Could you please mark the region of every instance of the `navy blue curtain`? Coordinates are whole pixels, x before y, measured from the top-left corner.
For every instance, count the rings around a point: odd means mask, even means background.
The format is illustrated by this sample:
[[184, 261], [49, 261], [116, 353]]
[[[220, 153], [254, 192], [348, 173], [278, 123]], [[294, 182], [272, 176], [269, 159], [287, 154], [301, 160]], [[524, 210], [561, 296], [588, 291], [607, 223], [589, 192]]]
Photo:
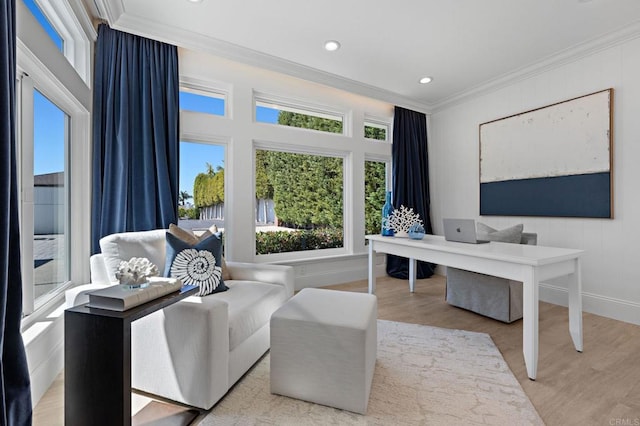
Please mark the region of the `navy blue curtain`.
[[1, 352], [0, 365], [0, 402], [1, 406], [0, 425], [30, 425], [32, 421], [30, 382], [25, 351], [20, 328], [22, 312], [22, 288], [18, 202], [16, 139], [16, 29], [15, 0], [5, 0], [0, 7], [0, 212], [0, 311], [0, 348]]
[[[394, 112], [392, 156], [392, 173], [393, 183], [392, 188], [394, 208], [398, 208], [402, 205], [409, 207], [419, 214], [427, 234], [433, 234], [430, 216], [430, 207], [426, 115], [396, 106]], [[387, 255], [387, 274], [396, 278], [407, 279], [409, 262], [407, 258]], [[427, 278], [433, 275], [435, 265], [423, 262], [417, 262], [417, 278]]]
[[177, 47], [114, 30], [103, 24], [99, 26], [95, 60], [93, 110], [93, 171], [92, 194], [92, 253], [99, 253], [99, 238], [112, 233], [166, 228], [177, 221], [179, 145], [179, 84]]

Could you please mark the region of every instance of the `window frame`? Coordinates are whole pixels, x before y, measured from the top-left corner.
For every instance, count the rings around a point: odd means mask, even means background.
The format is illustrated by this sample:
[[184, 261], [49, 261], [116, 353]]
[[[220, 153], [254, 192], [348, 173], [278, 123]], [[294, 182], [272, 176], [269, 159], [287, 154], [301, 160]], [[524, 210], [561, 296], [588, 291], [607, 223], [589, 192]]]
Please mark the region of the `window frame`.
[[[23, 309], [24, 315], [28, 315], [38, 310], [71, 286], [71, 265], [72, 261], [71, 250], [72, 233], [70, 201], [71, 197], [70, 160], [72, 129], [72, 115], [51, 96], [52, 92], [48, 89], [46, 84], [40, 85], [26, 74], [21, 76], [19, 85], [20, 89], [19, 138], [18, 160], [20, 173], [19, 184], [21, 189], [20, 206], [21, 230], [22, 242], [21, 249], [23, 297]], [[34, 211], [34, 150], [35, 146], [34, 131], [35, 114], [34, 101], [35, 91], [39, 92], [66, 115], [65, 119], [64, 156], [64, 228], [65, 244], [64, 248], [65, 266], [65, 280], [52, 291], [38, 298], [35, 297], [34, 264], [34, 226], [35, 222]]]
[[[350, 199], [348, 179], [351, 176], [349, 162], [351, 156], [350, 152], [327, 149], [320, 147], [311, 148], [306, 146], [284, 144], [271, 141], [253, 140], [251, 177], [252, 181], [252, 197], [256, 198], [255, 182], [256, 176], [255, 170], [256, 164], [256, 150], [276, 151], [297, 154], [322, 156], [342, 159], [343, 171], [342, 193], [343, 203], [342, 219], [343, 223], [343, 246], [339, 248], [320, 249], [267, 254], [256, 254], [255, 237], [252, 242], [252, 250], [255, 263], [273, 263], [313, 259], [327, 258], [346, 255], [350, 253], [352, 243], [347, 236], [350, 229], [349, 213], [353, 207]], [[253, 208], [252, 224], [255, 235], [256, 231], [256, 212]]]

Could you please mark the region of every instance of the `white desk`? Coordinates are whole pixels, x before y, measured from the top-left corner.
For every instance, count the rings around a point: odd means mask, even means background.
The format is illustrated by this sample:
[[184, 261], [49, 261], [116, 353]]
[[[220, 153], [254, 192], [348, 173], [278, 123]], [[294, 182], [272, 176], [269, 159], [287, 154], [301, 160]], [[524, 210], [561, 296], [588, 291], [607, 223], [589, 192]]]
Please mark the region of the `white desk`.
[[378, 235], [368, 235], [369, 245], [368, 273], [369, 279], [369, 293], [374, 294], [376, 279], [374, 274], [375, 252], [381, 252], [409, 258], [409, 282], [410, 292], [414, 291], [416, 275], [416, 260], [502, 277], [523, 282], [523, 353], [529, 379], [535, 380], [537, 371], [538, 351], [538, 322], [539, 282], [566, 275], [570, 277], [568, 285], [569, 307], [569, 329], [576, 351], [583, 352], [582, 333], [582, 306], [581, 295], [582, 289], [580, 259], [583, 250], [546, 247], [541, 246], [492, 242], [488, 244], [468, 244], [445, 241], [442, 236], [427, 235], [423, 240], [412, 240], [407, 238], [385, 237]]

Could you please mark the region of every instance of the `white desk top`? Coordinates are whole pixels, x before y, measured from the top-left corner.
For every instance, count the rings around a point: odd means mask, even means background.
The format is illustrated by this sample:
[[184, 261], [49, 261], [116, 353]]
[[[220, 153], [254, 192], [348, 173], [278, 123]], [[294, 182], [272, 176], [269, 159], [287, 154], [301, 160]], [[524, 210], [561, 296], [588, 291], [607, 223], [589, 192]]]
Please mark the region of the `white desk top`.
[[433, 235], [427, 235], [421, 240], [414, 240], [409, 238], [389, 237], [378, 235], [367, 235], [366, 239], [379, 243], [386, 243], [414, 248], [418, 248], [487, 259], [492, 259], [514, 263], [538, 266], [570, 259], [575, 259], [583, 254], [584, 250], [540, 246], [536, 245], [517, 244], [494, 242], [479, 244], [472, 244], [446, 241], [443, 236]]

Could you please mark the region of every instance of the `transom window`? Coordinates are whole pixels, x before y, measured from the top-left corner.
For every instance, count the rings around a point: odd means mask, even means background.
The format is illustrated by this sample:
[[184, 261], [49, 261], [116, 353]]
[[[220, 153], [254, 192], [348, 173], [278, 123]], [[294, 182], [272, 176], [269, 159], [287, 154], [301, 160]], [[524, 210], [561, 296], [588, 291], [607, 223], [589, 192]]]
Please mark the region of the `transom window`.
[[179, 97], [180, 109], [190, 111], [203, 113], [221, 116], [225, 116], [226, 106], [226, 95], [211, 92], [207, 92], [185, 87], [180, 87]]
[[267, 123], [299, 128], [330, 133], [344, 134], [344, 115], [339, 113], [313, 107], [301, 105], [295, 105], [287, 101], [281, 101], [257, 95], [255, 99], [255, 118], [257, 122]]
[[372, 119], [365, 119], [364, 128], [364, 135], [366, 139], [369, 139], [381, 141], [388, 141], [389, 124], [385, 122]]
[[24, 3], [34, 16], [38, 22], [42, 27], [54, 43], [59, 50], [64, 53], [64, 48], [63, 39], [59, 33], [54, 28], [49, 20], [44, 14], [35, 0], [23, 0]]

